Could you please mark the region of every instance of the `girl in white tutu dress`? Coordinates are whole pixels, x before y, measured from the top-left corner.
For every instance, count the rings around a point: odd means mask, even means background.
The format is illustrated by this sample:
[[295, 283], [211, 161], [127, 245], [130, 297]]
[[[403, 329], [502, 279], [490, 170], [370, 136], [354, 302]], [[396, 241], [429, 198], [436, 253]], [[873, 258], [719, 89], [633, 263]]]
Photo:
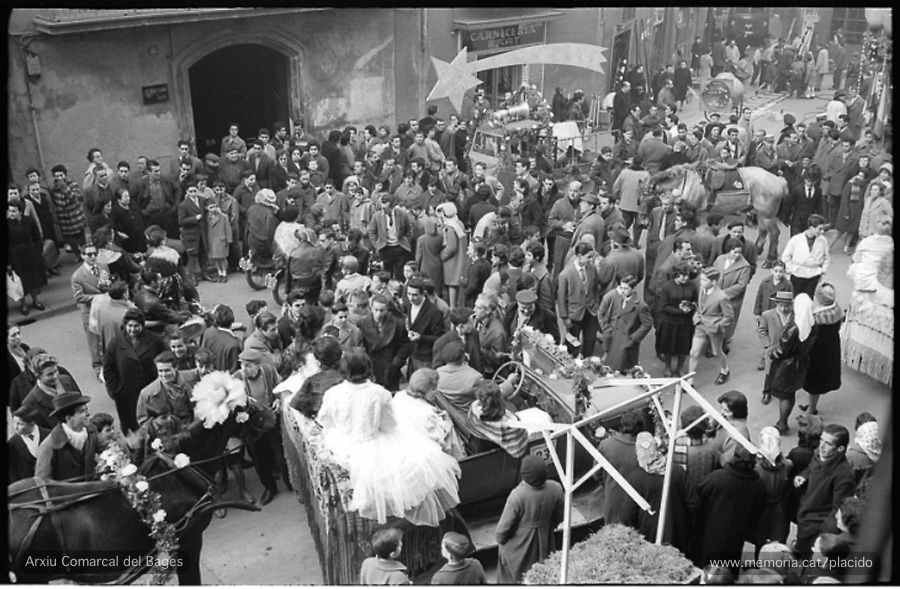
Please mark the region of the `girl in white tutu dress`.
[[391, 516], [404, 518], [416, 525], [437, 526], [445, 516], [445, 512], [458, 504], [458, 480], [460, 469], [456, 459], [442, 451], [441, 446], [422, 433], [410, 428], [398, 428], [390, 406], [391, 392], [369, 380], [372, 373], [371, 361], [363, 349], [357, 348], [345, 354], [341, 362], [346, 381], [326, 391], [316, 420], [322, 425], [324, 443], [338, 462], [348, 469], [354, 494], [349, 509], [358, 511], [360, 516], [383, 523]]

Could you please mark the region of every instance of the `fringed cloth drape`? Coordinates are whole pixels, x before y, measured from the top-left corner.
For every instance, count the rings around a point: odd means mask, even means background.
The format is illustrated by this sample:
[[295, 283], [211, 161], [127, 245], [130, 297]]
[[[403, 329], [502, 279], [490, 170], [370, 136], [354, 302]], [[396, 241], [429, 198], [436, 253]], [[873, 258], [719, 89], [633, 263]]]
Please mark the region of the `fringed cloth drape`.
[[323, 445], [320, 426], [290, 407], [288, 399], [282, 405], [283, 410], [282, 430], [285, 454], [291, 483], [301, 502], [305, 505], [309, 527], [316, 544], [325, 584], [336, 585], [359, 584], [359, 570], [363, 560], [372, 555], [370, 542], [373, 531], [385, 527], [392, 526], [403, 530], [403, 548], [400, 559], [408, 568], [411, 577], [423, 573], [441, 560], [441, 539], [446, 531], [459, 531], [465, 533], [463, 525], [450, 514], [442, 520], [439, 527], [415, 526], [404, 519], [391, 518], [384, 527], [372, 520], [359, 517], [355, 511], [347, 511], [353, 495], [348, 471], [333, 461], [332, 455]]
[[846, 320], [841, 329], [842, 359], [845, 365], [866, 374], [887, 385], [892, 386], [894, 354], [894, 318], [893, 289], [880, 289], [874, 292], [854, 291], [852, 297]]

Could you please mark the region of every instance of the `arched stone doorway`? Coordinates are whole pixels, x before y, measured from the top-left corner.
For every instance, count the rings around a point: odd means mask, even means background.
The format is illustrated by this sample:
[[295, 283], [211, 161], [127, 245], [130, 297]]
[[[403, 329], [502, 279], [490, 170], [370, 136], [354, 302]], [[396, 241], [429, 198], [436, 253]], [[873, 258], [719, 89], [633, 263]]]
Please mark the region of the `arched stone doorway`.
[[221, 137], [227, 134], [229, 123], [238, 122], [241, 136], [245, 138], [255, 137], [259, 128], [265, 127], [274, 133], [273, 122], [277, 120], [287, 123], [289, 115], [288, 58], [273, 49], [259, 45], [243, 44], [219, 49], [206, 56], [189, 68], [189, 78], [197, 152], [200, 157], [210, 152], [219, 153]]
[[[231, 117], [213, 132], [205, 131], [202, 138], [198, 136], [198, 129], [195, 122], [195, 107], [193, 103], [192, 72], [194, 64], [200, 64], [200, 73], [207, 67], [199, 63], [208, 57], [212, 58], [209, 63], [222, 62], [216, 56], [229, 55], [218, 51], [235, 47], [248, 46], [258, 55], [265, 51], [279, 67], [284, 83], [279, 83], [286, 97], [283, 119], [286, 124], [301, 117], [305, 111], [302, 87], [302, 66], [305, 50], [295, 39], [277, 30], [238, 33], [231, 29], [213, 35], [202, 37], [181, 50], [171, 61], [175, 104], [180, 132], [183, 137], [196, 140], [197, 153], [201, 156], [209, 151], [218, 152], [218, 143], [214, 149], [206, 148], [210, 135], [218, 141], [226, 134]], [[260, 126], [269, 127], [277, 119], [273, 118], [255, 126], [253, 122], [237, 121], [242, 124], [241, 135], [246, 138], [255, 135]], [[243, 88], [252, 99], [261, 100], [260, 93], [255, 88]], [[229, 72], [229, 76], [218, 83], [220, 89], [230, 84], [233, 72]]]

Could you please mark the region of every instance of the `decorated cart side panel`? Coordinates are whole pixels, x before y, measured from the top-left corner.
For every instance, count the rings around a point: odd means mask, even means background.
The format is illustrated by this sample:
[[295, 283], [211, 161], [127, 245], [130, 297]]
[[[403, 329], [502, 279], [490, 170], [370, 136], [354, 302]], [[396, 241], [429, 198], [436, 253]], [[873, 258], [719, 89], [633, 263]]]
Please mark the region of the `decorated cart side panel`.
[[404, 519], [392, 518], [385, 524], [357, 516], [356, 512], [347, 510], [353, 495], [348, 472], [336, 463], [322, 443], [320, 426], [284, 403], [282, 413], [282, 431], [285, 454], [291, 483], [300, 501], [305, 506], [309, 527], [313, 535], [323, 573], [324, 583], [331, 585], [358, 585], [360, 567], [364, 559], [372, 555], [370, 539], [375, 530], [391, 526], [402, 529], [404, 546], [400, 559], [407, 567], [411, 576], [422, 574], [437, 563], [440, 558], [442, 535], [450, 530], [465, 533], [465, 525], [450, 515], [438, 527], [416, 526]]
[[[622, 385], [604, 388], [598, 379], [610, 372], [595, 358], [585, 360], [573, 359], [538, 333], [527, 329], [516, 332], [514, 354], [525, 361], [510, 363], [510, 369], [518, 370], [522, 377], [515, 398], [510, 400], [510, 409], [516, 410], [529, 434], [529, 453], [541, 456], [547, 463], [554, 478], [559, 478], [551, 464], [568, 453], [569, 438], [561, 437], [550, 441], [540, 428], [553, 423], [572, 424], [584, 416], [602, 410], [608, 414], [597, 423], [614, 428], [624, 412], [635, 407], [647, 410], [647, 424], [651, 425], [649, 405], [645, 397], [635, 402], [630, 401], [647, 387]], [[356, 584], [362, 560], [371, 555], [370, 536], [380, 525], [349, 510], [352, 494], [349, 473], [337, 463], [323, 444], [321, 426], [294, 410], [286, 399], [282, 406], [284, 448], [291, 482], [300, 500], [304, 505], [317, 548], [325, 582], [331, 584]], [[461, 459], [460, 504], [438, 527], [414, 526], [402, 519], [393, 519], [386, 523], [404, 529], [404, 549], [400, 557], [413, 576], [426, 572], [440, 560], [440, 539], [446, 531], [455, 530], [469, 535], [476, 549], [495, 547], [494, 531], [506, 497], [519, 482], [519, 460], [498, 448]], [[573, 510], [568, 526], [575, 528], [600, 521], [602, 511], [602, 495], [595, 480], [589, 476], [587, 482], [572, 499]], [[578, 444], [574, 444], [574, 469], [582, 475], [595, 465], [591, 455]], [[300, 376], [292, 379], [290, 389], [296, 391], [304, 378]], [[584, 436], [592, 438], [596, 424], [584, 428]]]

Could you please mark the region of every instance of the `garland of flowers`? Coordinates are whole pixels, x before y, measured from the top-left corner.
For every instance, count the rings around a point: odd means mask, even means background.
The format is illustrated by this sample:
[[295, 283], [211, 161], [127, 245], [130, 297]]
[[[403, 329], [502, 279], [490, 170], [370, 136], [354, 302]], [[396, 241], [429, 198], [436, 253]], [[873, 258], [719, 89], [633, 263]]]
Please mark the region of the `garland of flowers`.
[[[101, 453], [96, 468], [102, 480], [116, 482], [132, 507], [150, 530], [150, 534], [155, 546], [155, 557], [151, 566], [152, 584], [160, 585], [165, 584], [169, 575], [169, 564], [173, 562], [178, 548], [174, 525], [166, 520], [167, 514], [162, 507], [162, 498], [158, 492], [151, 490], [147, 478], [138, 472], [137, 466], [132, 463], [121, 447], [115, 444]], [[191, 462], [186, 454], [178, 454], [174, 460], [176, 468], [183, 468]], [[152, 448], [158, 452], [162, 450], [162, 441], [157, 438], [152, 443]]]
[[[637, 379], [651, 377], [639, 364], [622, 374], [614, 371], [597, 356], [572, 358], [565, 344], [556, 344], [551, 336], [526, 326], [516, 330], [513, 336], [512, 348], [517, 359], [522, 361], [524, 353], [543, 353], [553, 362], [553, 368], [547, 372], [539, 367], [532, 368], [540, 377], [545, 375], [551, 380], [572, 379], [572, 388], [575, 398], [575, 411], [574, 420], [579, 421], [587, 415], [591, 405], [591, 396], [590, 385], [599, 377], [623, 376]], [[599, 426], [595, 432], [589, 428], [583, 433], [596, 443], [605, 435], [605, 428]]]

